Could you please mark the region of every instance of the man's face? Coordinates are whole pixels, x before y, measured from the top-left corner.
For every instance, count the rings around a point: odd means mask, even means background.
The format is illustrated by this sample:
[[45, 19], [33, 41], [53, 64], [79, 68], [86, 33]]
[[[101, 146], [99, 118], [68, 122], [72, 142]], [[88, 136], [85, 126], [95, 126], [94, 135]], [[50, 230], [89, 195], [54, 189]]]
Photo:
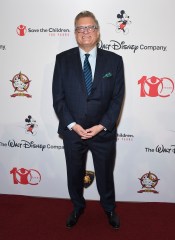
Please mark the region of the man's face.
[[[94, 21], [91, 17], [82, 17], [84, 18], [80, 18], [76, 23], [75, 37], [78, 44], [80, 48], [81, 48], [86, 51], [90, 51], [91, 49], [95, 47], [98, 41], [100, 33], [99, 34], [99, 29], [95, 29], [96, 25]], [[83, 29], [83, 27], [89, 27], [91, 28], [87, 28]]]

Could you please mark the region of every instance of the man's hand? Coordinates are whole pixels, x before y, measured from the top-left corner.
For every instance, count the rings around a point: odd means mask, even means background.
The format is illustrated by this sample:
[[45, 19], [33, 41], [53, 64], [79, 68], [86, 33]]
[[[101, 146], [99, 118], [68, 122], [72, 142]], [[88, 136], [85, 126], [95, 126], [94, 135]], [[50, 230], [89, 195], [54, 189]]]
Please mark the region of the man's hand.
[[96, 125], [88, 129], [85, 129], [80, 126], [82, 125], [76, 124], [71, 128], [83, 139], [89, 139], [93, 137], [103, 130], [104, 128], [104, 126], [100, 125], [102, 124]]
[[99, 125], [96, 125], [88, 129], [86, 129], [87, 135], [86, 133], [85, 138], [84, 137], [83, 135], [82, 139], [87, 139], [94, 137], [96, 135], [103, 130], [104, 130], [104, 125], [103, 127], [100, 123]]
[[86, 136], [87, 132], [83, 127], [82, 129], [81, 125], [77, 124], [75, 124], [72, 128], [81, 138], [86, 139]]

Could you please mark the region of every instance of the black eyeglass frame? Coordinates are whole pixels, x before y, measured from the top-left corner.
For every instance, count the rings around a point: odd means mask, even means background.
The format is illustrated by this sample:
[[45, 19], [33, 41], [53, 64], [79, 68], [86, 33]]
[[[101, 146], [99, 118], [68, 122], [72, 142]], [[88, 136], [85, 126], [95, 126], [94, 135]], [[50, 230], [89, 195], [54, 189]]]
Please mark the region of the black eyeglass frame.
[[79, 26], [75, 28], [75, 32], [76, 31], [79, 33], [84, 33], [86, 29], [90, 34], [90, 32], [94, 32], [97, 28], [98, 30], [98, 27], [94, 25], [90, 25], [92, 26]]

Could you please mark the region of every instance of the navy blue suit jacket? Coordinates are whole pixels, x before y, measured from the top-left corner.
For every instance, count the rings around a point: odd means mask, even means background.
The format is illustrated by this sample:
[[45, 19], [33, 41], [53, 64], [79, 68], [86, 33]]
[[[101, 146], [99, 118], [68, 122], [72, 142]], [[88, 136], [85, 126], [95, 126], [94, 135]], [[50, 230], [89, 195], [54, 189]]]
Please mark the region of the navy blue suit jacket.
[[75, 122], [79, 124], [85, 129], [101, 123], [109, 132], [116, 131], [116, 122], [119, 116], [124, 96], [124, 73], [122, 57], [112, 52], [111, 52], [97, 48], [97, 55], [95, 72], [91, 94], [88, 97], [86, 90], [79, 50], [80, 48], [76, 47], [63, 52], [57, 55], [56, 58], [53, 80], [53, 104], [56, 114], [59, 119], [59, 125], [58, 132], [64, 135], [64, 131], [66, 131], [69, 124]]

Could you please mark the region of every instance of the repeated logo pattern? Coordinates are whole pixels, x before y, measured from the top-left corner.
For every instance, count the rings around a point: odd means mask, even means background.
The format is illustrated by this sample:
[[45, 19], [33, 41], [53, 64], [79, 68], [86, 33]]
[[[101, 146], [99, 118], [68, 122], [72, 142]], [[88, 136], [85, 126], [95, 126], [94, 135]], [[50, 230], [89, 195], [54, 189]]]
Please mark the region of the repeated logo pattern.
[[142, 186], [142, 189], [137, 192], [140, 193], [149, 192], [153, 193], [157, 193], [159, 192], [155, 190], [155, 188], [158, 183], [158, 181], [161, 179], [157, 179], [159, 178], [153, 173], [150, 172], [146, 173], [140, 178], [139, 179]]
[[31, 80], [29, 80], [29, 78], [24, 74], [20, 72], [21, 73], [16, 74], [13, 78], [14, 79], [10, 80], [14, 89], [14, 91], [15, 93], [11, 95], [11, 97], [24, 96], [29, 98], [33, 97], [31, 95], [27, 93], [28, 89], [30, 85]]
[[[152, 56], [157, 54], [157, 59], [166, 56], [171, 50], [167, 42], [162, 39], [157, 38], [155, 41], [150, 39], [132, 38], [134, 30], [139, 34], [139, 29], [134, 29], [138, 15], [134, 15], [131, 9], [115, 9], [112, 15], [110, 12], [109, 21], [104, 24], [109, 28], [103, 35], [105, 40], [101, 39], [98, 45], [99, 48], [115, 52], [124, 56], [126, 70], [131, 67], [127, 65], [127, 61], [132, 54], [132, 69], [136, 72], [139, 67], [134, 65], [134, 57], [150, 54]], [[54, 150], [63, 150], [65, 146], [60, 146], [46, 142], [38, 141], [41, 129], [39, 121], [35, 119], [35, 107], [32, 102], [34, 111], [24, 109], [29, 106], [24, 104], [25, 108], [20, 111], [24, 113], [19, 123], [15, 123], [16, 129], [11, 136], [7, 139], [5, 134], [1, 136], [5, 139], [0, 139], [0, 147], [4, 152], [8, 149], [15, 152], [22, 151], [26, 151], [30, 156], [30, 151], [37, 151], [44, 156], [43, 152]], [[174, 93], [174, 77], [170, 75], [170, 72], [161, 69], [161, 73], [157, 72], [159, 68], [154, 71], [149, 71], [139, 74], [139, 77], [134, 76], [132, 84], [128, 73], [126, 80], [126, 85], [129, 84], [137, 90], [136, 99], [142, 103], [146, 102], [149, 106], [153, 101], [157, 103], [157, 106], [163, 102], [164, 107], [173, 101]], [[32, 73], [32, 81], [29, 77], [31, 73], [25, 70], [24, 72], [17, 68], [14, 73], [4, 80], [7, 87], [10, 81], [11, 92], [8, 96], [12, 105], [12, 111], [16, 108], [18, 103], [23, 101], [29, 103], [34, 100], [31, 88], [36, 81], [34, 74]], [[56, 37], [54, 36], [69, 37], [73, 32], [68, 27], [58, 26], [33, 26], [25, 25], [25, 21], [12, 27], [11, 31], [17, 41], [20, 47], [18, 51], [28, 51], [19, 44], [26, 42], [31, 38], [37, 37], [38, 40], [42, 36], [46, 36]], [[19, 167], [19, 164], [14, 163], [14, 167], [10, 167], [11, 170], [6, 171], [8, 176], [14, 185], [38, 186], [41, 181], [41, 169], [31, 166], [27, 168]], [[160, 142], [152, 143], [147, 147], [140, 148], [140, 154], [149, 155], [148, 163], [153, 156], [164, 156], [164, 162], [169, 158], [175, 154], [175, 147], [174, 143], [166, 142], [166, 136], [165, 140], [160, 138]], [[139, 140], [139, 134], [135, 130], [131, 119], [126, 120], [131, 123], [128, 128], [121, 125], [120, 132], [117, 133], [118, 151], [124, 146], [126, 150], [125, 155], [130, 155], [130, 151]], [[145, 195], [139, 193], [160, 193], [157, 189], [163, 181], [160, 175], [161, 181], [154, 172], [145, 170], [145, 174], [140, 174], [142, 177], [134, 176], [138, 180], [141, 186], [137, 193], [139, 197]], [[84, 179], [84, 189], [88, 188], [92, 186], [95, 178], [95, 173], [87, 169]], [[9, 43], [1, 42], [0, 47], [2, 56], [9, 52], [11, 47]], [[32, 64], [33, 55], [31, 53], [31, 60], [16, 57], [23, 70], [27, 61]], [[102, 77], [110, 79], [113, 73], [108, 68]], [[167, 125], [167, 129], [161, 129], [172, 133], [173, 135], [175, 131]], [[153, 126], [148, 126], [144, 117], [144, 126], [150, 128]], [[145, 27], [150, 28], [154, 32], [154, 27], [150, 25]], [[129, 96], [128, 92], [132, 90], [127, 89], [127, 97]], [[2, 132], [4, 132], [5, 124], [2, 127]], [[42, 179], [46, 176], [42, 172]], [[60, 41], [61, 48], [63, 42]], [[3, 88], [0, 89], [2, 94]], [[142, 135], [143, 141], [145, 136]], [[150, 69], [154, 69], [153, 65]], [[20, 157], [17, 161], [21, 161]], [[12, 67], [15, 68], [15, 63]], [[137, 111], [137, 108], [132, 110]]]
[[174, 81], [171, 79], [167, 77], [160, 78], [155, 76], [150, 77], [144, 76], [138, 81], [138, 83], [140, 86], [140, 96], [143, 97], [159, 97], [164, 98], [168, 97], [173, 93], [174, 89]]
[[38, 170], [32, 169], [28, 169], [30, 170], [23, 168], [18, 169], [15, 167], [10, 171], [10, 174], [14, 175], [13, 176], [13, 182], [14, 184], [33, 185], [38, 185], [41, 180], [41, 175]]

